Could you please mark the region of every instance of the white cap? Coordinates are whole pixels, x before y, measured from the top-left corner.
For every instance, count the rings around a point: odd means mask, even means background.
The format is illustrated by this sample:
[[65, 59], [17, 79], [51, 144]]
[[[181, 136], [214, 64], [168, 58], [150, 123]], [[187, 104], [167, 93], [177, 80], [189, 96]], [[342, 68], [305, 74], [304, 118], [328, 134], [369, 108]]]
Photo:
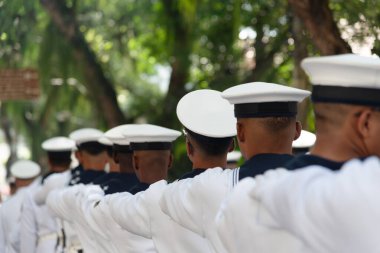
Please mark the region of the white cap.
[[307, 58], [302, 61], [302, 67], [309, 76], [310, 80], [313, 85], [313, 91], [312, 98], [314, 102], [329, 102], [366, 105], [380, 105], [380, 58], [360, 56], [353, 54], [345, 54], [343, 55], [317, 57], [313, 57]]
[[130, 141], [131, 147], [134, 150], [163, 150], [170, 149], [171, 143], [178, 138], [181, 134], [181, 132], [163, 127], [149, 124], [141, 124], [137, 127], [133, 127], [133, 129], [129, 129], [128, 131], [124, 132], [124, 136]]
[[300, 137], [297, 140], [293, 141], [292, 146], [294, 148], [302, 149], [306, 148], [310, 148], [315, 144], [316, 138], [315, 134], [305, 130], [302, 130], [301, 133]]
[[45, 140], [42, 144], [42, 149], [48, 152], [52, 152], [69, 151], [73, 151], [75, 148], [75, 143], [73, 140], [66, 137], [65, 137], [59, 136], [61, 137], [55, 137]]
[[242, 156], [242, 155], [240, 151], [231, 151], [233, 152], [229, 152], [227, 155], [227, 162], [236, 162], [240, 160]]
[[88, 142], [98, 142], [99, 138], [100, 138], [103, 136], [103, 132], [97, 129], [91, 128], [82, 128], [84, 129], [79, 129], [74, 131], [69, 135], [70, 139], [74, 140], [77, 146], [78, 145]]
[[297, 113], [297, 103], [300, 102], [310, 95], [309, 91], [299, 89], [272, 83], [256, 82], [238, 85], [230, 88], [222, 92], [222, 97], [228, 100], [230, 103], [235, 105], [235, 116], [238, 118], [264, 117], [285, 116], [295, 116]]
[[213, 90], [203, 89], [205, 90], [197, 90], [189, 93], [182, 97], [177, 106], [177, 117], [183, 126], [193, 132], [207, 137], [220, 138], [235, 136], [236, 134], [236, 119], [234, 116], [234, 107], [226, 100], [221, 97], [221, 92]]
[[124, 133], [125, 133], [139, 126], [140, 125], [134, 124], [123, 124], [125, 125], [120, 125], [113, 128], [109, 130], [105, 133], [105, 137], [107, 137], [113, 144], [120, 145], [129, 145], [130, 143], [129, 139], [125, 137]]
[[40, 166], [36, 163], [32, 161], [28, 160], [18, 160], [11, 166], [10, 171], [12, 176], [19, 179], [30, 179], [35, 177], [39, 175], [41, 171], [41, 170]]
[[107, 137], [103, 136], [99, 138], [98, 141], [100, 143], [106, 146], [112, 146], [113, 144]]

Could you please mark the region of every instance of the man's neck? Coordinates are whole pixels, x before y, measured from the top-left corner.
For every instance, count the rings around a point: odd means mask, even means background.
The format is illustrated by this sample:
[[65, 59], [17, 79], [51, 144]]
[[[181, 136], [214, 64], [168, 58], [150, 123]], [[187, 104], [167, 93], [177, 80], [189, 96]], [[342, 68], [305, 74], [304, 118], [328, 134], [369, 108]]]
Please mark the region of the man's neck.
[[202, 159], [193, 159], [192, 165], [193, 169], [206, 169], [219, 167], [222, 168], [226, 168], [227, 166], [226, 156], [225, 156], [220, 158], [221, 157], [216, 158], [214, 157], [210, 157]]
[[53, 166], [51, 167], [50, 168], [50, 172], [54, 172], [58, 173], [63, 172], [68, 170], [70, 168], [67, 166]]
[[147, 173], [140, 178], [139, 177], [139, 181], [143, 183], [152, 184], [161, 180], [166, 180], [167, 178], [167, 174], [163, 173], [151, 173], [151, 171]]
[[120, 168], [120, 173], [135, 173], [133, 167], [131, 166], [123, 166], [121, 163]]
[[327, 135], [317, 135], [317, 139], [315, 144], [313, 148], [311, 149], [310, 154], [324, 158], [328, 160], [339, 162], [343, 162], [355, 158], [368, 156], [368, 151], [358, 148], [359, 145], [355, 145], [355, 141], [351, 140], [348, 136], [344, 137]]

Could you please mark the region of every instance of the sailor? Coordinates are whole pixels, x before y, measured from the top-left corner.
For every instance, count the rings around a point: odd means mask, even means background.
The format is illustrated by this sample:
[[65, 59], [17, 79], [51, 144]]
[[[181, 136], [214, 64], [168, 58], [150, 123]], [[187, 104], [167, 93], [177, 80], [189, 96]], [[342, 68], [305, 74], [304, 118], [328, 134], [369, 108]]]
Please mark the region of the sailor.
[[293, 155], [298, 155], [305, 154], [309, 153], [310, 149], [314, 146], [316, 139], [316, 135], [308, 131], [302, 129], [300, 137], [297, 140], [293, 141], [292, 146]]
[[[359, 196], [356, 192], [363, 193], [373, 188], [367, 184], [368, 177], [362, 182], [356, 177], [351, 178], [343, 171], [338, 178], [347, 177], [347, 181], [338, 182], [325, 175], [336, 174], [325, 170], [338, 171], [346, 160], [380, 154], [378, 138], [380, 126], [379, 101], [379, 80], [380, 62], [379, 58], [364, 57], [350, 54], [345, 55], [306, 58], [301, 65], [309, 75], [313, 86], [312, 96], [316, 118], [316, 143], [309, 154], [299, 156], [284, 166], [298, 169], [310, 166], [310, 170], [306, 168], [300, 173], [301, 177], [286, 177], [291, 173], [281, 170], [274, 172], [268, 172], [266, 176], [243, 182], [237, 186], [219, 213], [217, 220], [219, 233], [229, 252], [259, 251], [264, 252], [294, 252], [300, 249], [305, 252], [311, 249], [312, 252], [371, 252], [370, 247], [375, 242], [364, 244], [362, 240], [372, 240], [370, 235], [359, 228], [368, 227], [376, 216], [370, 214], [368, 210], [374, 210], [365, 194]], [[364, 222], [360, 217], [373, 217]], [[369, 246], [360, 251], [356, 246]], [[272, 249], [270, 245], [278, 245], [277, 251]], [[255, 241], [256, 235], [260, 235], [260, 241]], [[359, 190], [355, 185], [364, 185]], [[347, 213], [356, 215], [348, 218]], [[240, 220], [231, 217], [245, 217]], [[349, 205], [347, 199], [354, 200]], [[345, 190], [352, 190], [352, 195]], [[240, 231], [233, 234], [229, 231]], [[243, 209], [249, 212], [242, 213]], [[275, 183], [284, 181], [280, 184]]]
[[107, 131], [104, 136], [111, 143], [112, 147], [111, 159], [112, 159], [111, 163], [118, 165], [118, 171], [111, 172], [95, 180], [93, 183], [101, 185], [102, 189], [104, 190], [105, 194], [110, 194], [118, 192], [123, 192], [127, 191], [139, 182], [134, 171], [132, 161], [132, 157], [133, 153], [130, 147], [128, 138], [124, 137], [123, 133], [136, 126], [133, 124], [125, 124], [113, 128]]
[[42, 178], [37, 187], [28, 187], [28, 191], [23, 202], [23, 208], [21, 218], [21, 244], [20, 253], [46, 253], [55, 252], [58, 240], [58, 227], [54, 217], [45, 205], [38, 206], [35, 202], [34, 195], [42, 186], [47, 178], [56, 173], [65, 173], [68, 179], [71, 160], [71, 154], [75, 147], [75, 142], [66, 137], [54, 137], [47, 140], [42, 143], [42, 149], [47, 152], [48, 162], [48, 171]]
[[92, 183], [96, 178], [101, 176], [105, 174], [105, 166], [107, 162], [106, 146], [100, 143], [99, 140], [103, 135], [103, 132], [97, 129], [91, 128], [83, 128], [72, 132], [69, 136], [71, 139], [75, 141], [77, 148], [75, 155], [84, 171], [80, 173], [77, 177], [75, 177], [70, 181], [70, 185], [78, 184], [82, 183], [85, 184]]
[[[78, 194], [72, 191], [68, 191], [50, 196], [48, 200], [49, 205], [53, 208], [60, 208], [76, 210], [75, 214], [71, 212], [71, 217], [77, 227], [82, 232], [80, 236], [84, 251], [89, 251], [95, 249], [95, 243], [93, 238], [84, 238], [82, 235], [89, 232], [95, 233], [98, 238], [97, 242], [107, 243], [108, 249], [103, 249], [107, 252], [156, 252], [152, 241], [147, 239], [122, 230], [118, 224], [113, 221], [106, 198], [115, 194], [108, 195], [107, 197], [103, 198], [104, 193], [98, 187], [98, 191], [90, 186], [87, 193], [82, 194]], [[171, 164], [172, 156], [170, 150], [171, 142], [179, 136], [180, 132], [152, 125], [142, 124], [140, 125], [129, 125], [111, 132], [107, 136], [118, 144], [119, 151], [121, 148], [119, 145], [126, 147], [130, 140], [136, 142], [131, 144], [131, 148], [137, 148], [137, 157], [134, 162], [136, 172], [138, 172], [140, 183], [133, 189], [142, 189], [148, 184], [167, 177], [167, 172]], [[119, 137], [115, 136], [118, 130], [125, 130], [125, 136]], [[65, 202], [65, 199], [75, 199], [75, 201]], [[86, 227], [92, 230], [86, 232]], [[82, 206], [77, 208], [78, 203]], [[100, 249], [103, 246], [99, 245]]]
[[[209, 168], [220, 167], [226, 168], [226, 159], [227, 153], [233, 149], [233, 138], [236, 134], [236, 120], [233, 114], [233, 106], [221, 97], [221, 93], [217, 91], [204, 89], [191, 92], [184, 96], [179, 102], [177, 106], [177, 114], [178, 118], [184, 127], [186, 135], [186, 144], [188, 156], [193, 165], [193, 170], [181, 177], [181, 180], [192, 178], [204, 172]], [[161, 211], [159, 204], [161, 196], [167, 185], [165, 179], [151, 185], [148, 189], [133, 196], [127, 194], [111, 196], [109, 198], [109, 204], [112, 216], [124, 228], [130, 232], [153, 240], [155, 247], [158, 252], [163, 252], [168, 253], [173, 252], [196, 252], [201, 253], [210, 251], [207, 241], [201, 236], [188, 229], [185, 228], [173, 221]], [[131, 220], [129, 217], [135, 217]]]
[[291, 151], [292, 141], [299, 136], [301, 129], [300, 123], [296, 120], [297, 104], [309, 95], [309, 92], [276, 84], [266, 83], [249, 83], [229, 88], [221, 95], [234, 105], [237, 122], [237, 137], [241, 151], [246, 161], [238, 170], [224, 170], [220, 168], [209, 170], [189, 181], [184, 180], [168, 186], [165, 190], [160, 203], [163, 212], [170, 216], [174, 221], [206, 238], [213, 249], [217, 252], [221, 253], [222, 247], [216, 233], [214, 219], [222, 201], [239, 179], [249, 176], [254, 176], [263, 172], [268, 169], [285, 163], [292, 158]]
[[[70, 174], [66, 175], [66, 173], [59, 173], [49, 177], [39, 191], [36, 192], [35, 197], [36, 203], [40, 205], [45, 203], [49, 195], [54, 191], [62, 190], [68, 186], [79, 184], [88, 184], [93, 182], [97, 178], [105, 174], [105, 166], [107, 162], [106, 146], [100, 143], [99, 140], [103, 135], [102, 131], [92, 128], [84, 128], [76, 130], [70, 134], [70, 138], [76, 143], [77, 149], [75, 155], [79, 162], [80, 166], [76, 167]], [[61, 233], [58, 248], [64, 252], [79, 251], [83, 249], [79, 238], [78, 237], [78, 231], [75, 229], [71, 220], [71, 210], [57, 209], [50, 208], [59, 220], [59, 225]]]
[[0, 252], [9, 253], [16, 253], [20, 252], [20, 221], [22, 209], [22, 204], [29, 185], [34, 181], [41, 171], [40, 167], [37, 163], [27, 160], [19, 160], [12, 165], [10, 169], [11, 175], [15, 178], [15, 182], [17, 189], [16, 193], [9, 199], [2, 204], [0, 211]]

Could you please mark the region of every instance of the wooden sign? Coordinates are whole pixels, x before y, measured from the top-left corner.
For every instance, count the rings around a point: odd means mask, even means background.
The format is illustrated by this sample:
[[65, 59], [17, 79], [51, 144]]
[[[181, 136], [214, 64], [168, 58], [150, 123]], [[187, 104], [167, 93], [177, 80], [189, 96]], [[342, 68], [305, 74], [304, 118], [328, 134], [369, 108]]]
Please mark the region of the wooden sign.
[[39, 79], [38, 72], [33, 69], [0, 69], [0, 101], [15, 100], [28, 100], [37, 99], [40, 95]]

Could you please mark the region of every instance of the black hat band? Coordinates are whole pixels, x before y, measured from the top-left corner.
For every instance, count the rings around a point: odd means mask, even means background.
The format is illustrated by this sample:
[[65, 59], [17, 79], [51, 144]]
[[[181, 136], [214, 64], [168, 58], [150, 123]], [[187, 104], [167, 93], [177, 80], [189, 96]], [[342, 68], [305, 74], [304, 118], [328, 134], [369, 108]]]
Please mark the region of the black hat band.
[[352, 104], [359, 105], [376, 106], [380, 106], [380, 89], [370, 88], [347, 87], [337, 86], [314, 85], [313, 88], [311, 97], [313, 102], [336, 103]]
[[142, 143], [131, 143], [131, 149], [134, 150], [170, 150], [172, 147], [172, 143], [170, 142], [146, 142]]
[[298, 102], [265, 102], [263, 103], [255, 103], [235, 104], [234, 106], [235, 118], [253, 118], [274, 117], [293, 117], [297, 115], [297, 108]]
[[133, 153], [133, 150], [132, 150], [130, 145], [124, 145], [114, 144], [113, 147], [114, 150], [118, 152], [125, 153]]

